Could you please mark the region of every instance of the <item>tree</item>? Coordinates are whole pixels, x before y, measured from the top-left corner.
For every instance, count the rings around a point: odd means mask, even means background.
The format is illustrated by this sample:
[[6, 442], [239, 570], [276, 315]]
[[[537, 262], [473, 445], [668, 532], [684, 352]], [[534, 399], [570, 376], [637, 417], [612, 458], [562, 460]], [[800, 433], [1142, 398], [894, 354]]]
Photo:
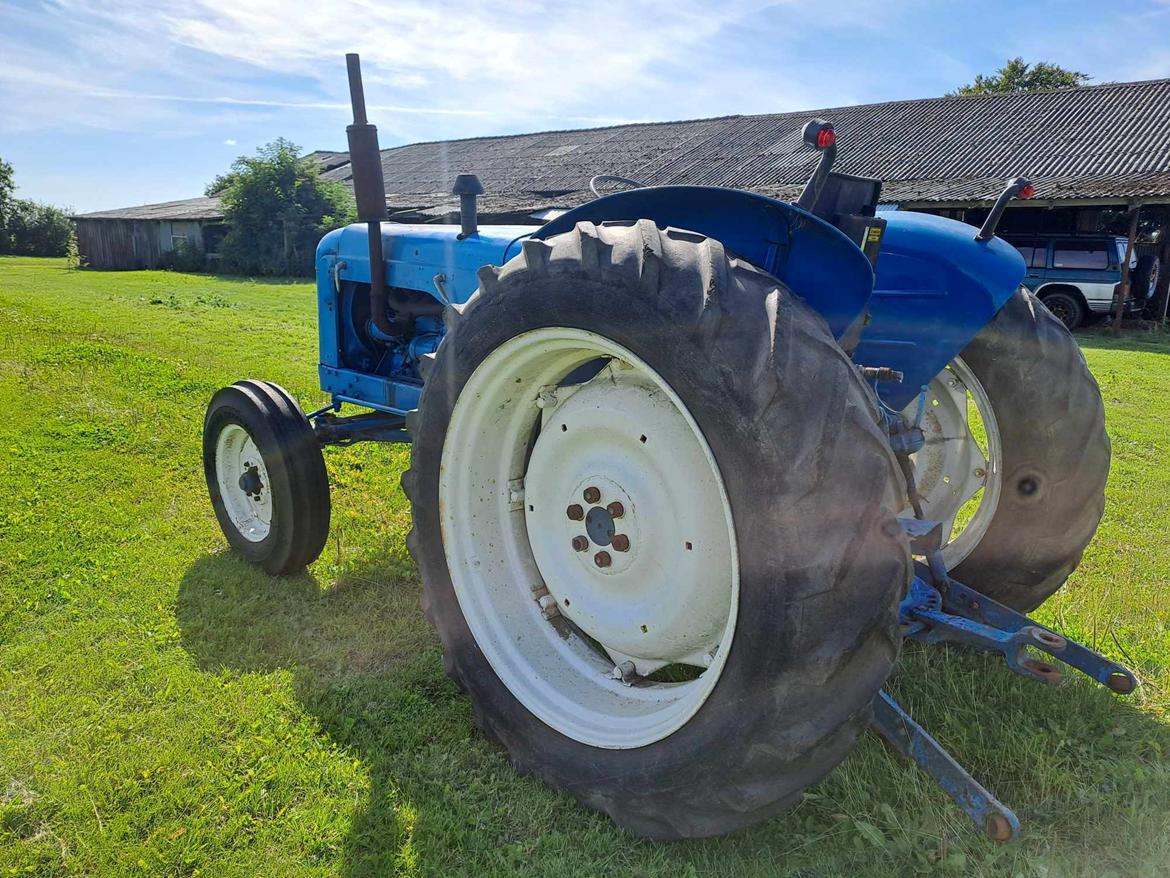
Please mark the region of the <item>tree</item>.
[[13, 172], [13, 166], [0, 158], [0, 253], [8, 252], [9, 237], [8, 232], [8, 217], [11, 209], [12, 195], [14, 191]]
[[18, 255], [57, 257], [71, 255], [74, 246], [75, 234], [74, 224], [66, 212], [54, 206], [23, 199], [11, 200], [4, 226], [4, 241], [0, 241], [0, 251]]
[[228, 231], [221, 248], [223, 268], [246, 274], [274, 275], [285, 274], [311, 274], [317, 242], [323, 233], [351, 222], [355, 213], [353, 196], [344, 184], [323, 180], [314, 161], [301, 157], [298, 146], [282, 138], [258, 149], [254, 157], [241, 157], [234, 162], [229, 173], [218, 177], [213, 186], [222, 184], [221, 199]]
[[15, 190], [13, 166], [0, 158], [0, 253], [36, 256], [67, 256], [75, 253], [75, 236], [74, 225], [67, 212], [54, 206], [12, 197]]
[[1069, 70], [1047, 62], [1040, 62], [1030, 65], [1019, 56], [1010, 60], [991, 76], [977, 75], [974, 82], [961, 87], [947, 96], [993, 93], [1035, 91], [1071, 88], [1086, 85], [1092, 77], [1080, 72]]

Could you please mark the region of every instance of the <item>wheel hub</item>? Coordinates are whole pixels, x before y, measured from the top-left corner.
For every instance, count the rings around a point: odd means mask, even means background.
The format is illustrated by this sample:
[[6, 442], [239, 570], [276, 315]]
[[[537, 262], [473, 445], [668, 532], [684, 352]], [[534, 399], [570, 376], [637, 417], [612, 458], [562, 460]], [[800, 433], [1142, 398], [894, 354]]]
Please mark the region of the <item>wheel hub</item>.
[[613, 516], [604, 507], [596, 506], [589, 510], [585, 517], [586, 531], [589, 538], [592, 542], [600, 546], [606, 546], [610, 545], [616, 532]]
[[254, 463], [246, 460], [245, 465], [247, 468], [243, 475], [241, 475], [238, 481], [238, 485], [241, 491], [248, 495], [258, 498], [263, 488], [263, 484], [258, 469]]
[[[557, 405], [544, 408], [542, 430], [534, 446], [525, 481], [528, 534], [546, 585], [562, 613], [603, 646], [617, 664], [631, 659], [642, 676], [671, 663], [708, 664], [723, 632], [729, 610], [729, 590], [716, 586], [730, 565], [725, 551], [709, 544], [708, 535], [722, 527], [723, 512], [714, 480], [703, 475], [702, 451], [686, 421], [660, 391], [614, 363], [589, 382], [559, 393]], [[567, 512], [549, 516], [549, 508]]]
[[267, 537], [271, 529], [272, 505], [270, 493], [266, 488], [269, 482], [266, 467], [253, 438], [241, 425], [233, 423], [225, 426], [216, 440], [215, 468], [218, 487], [225, 509], [232, 524], [241, 535], [251, 542], [259, 542]]

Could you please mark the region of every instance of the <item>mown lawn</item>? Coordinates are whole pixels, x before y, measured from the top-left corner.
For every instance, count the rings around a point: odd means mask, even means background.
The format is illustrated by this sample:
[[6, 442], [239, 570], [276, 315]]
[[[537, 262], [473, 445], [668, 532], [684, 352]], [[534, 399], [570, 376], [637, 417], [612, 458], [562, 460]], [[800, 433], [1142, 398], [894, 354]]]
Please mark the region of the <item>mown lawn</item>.
[[319, 403], [313, 294], [310, 285], [149, 272], [97, 273], [70, 270], [61, 261], [0, 258], [0, 647], [0, 874], [272, 876], [406, 874], [884, 876], [888, 875], [1170, 875], [1170, 338], [1081, 339], [1106, 401], [1115, 457], [1105, 520], [1080, 569], [1041, 618], [1140, 670], [1145, 685], [1128, 701], [1077, 680], [1057, 691], [1022, 679], [986, 656], [909, 649], [892, 688], [928, 728], [1022, 817], [1023, 839], [1006, 847], [983, 841], [931, 782], [871, 738], [789, 814], [729, 839], [662, 845], [630, 839], [595, 814], [511, 771], [503, 754], [474, 731], [465, 697], [443, 676], [437, 641], [418, 610], [419, 579], [403, 544], [409, 516], [397, 482], [408, 451], [365, 445], [327, 452], [334, 493], [334, 524], [328, 548], [306, 576], [267, 578], [226, 553], [206, 497], [199, 455], [202, 409], [215, 388], [247, 375], [278, 380], [310, 405]]

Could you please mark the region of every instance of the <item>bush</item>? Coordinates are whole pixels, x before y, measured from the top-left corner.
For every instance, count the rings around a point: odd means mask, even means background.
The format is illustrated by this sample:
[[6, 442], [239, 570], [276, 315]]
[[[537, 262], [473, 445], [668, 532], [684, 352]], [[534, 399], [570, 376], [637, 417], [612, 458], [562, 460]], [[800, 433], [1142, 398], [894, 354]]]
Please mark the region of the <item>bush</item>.
[[355, 211], [353, 196], [345, 185], [321, 179], [316, 163], [300, 156], [299, 147], [282, 138], [258, 149], [256, 157], [241, 157], [234, 162], [230, 173], [219, 177], [213, 186], [220, 186], [226, 225], [230, 228], [220, 248], [222, 270], [248, 275], [312, 275], [316, 246], [322, 234], [352, 221]]
[[188, 241], [179, 241], [168, 253], [164, 254], [161, 263], [163, 268], [180, 272], [201, 272], [205, 270], [207, 261], [204, 253], [199, 247]]
[[36, 256], [70, 256], [76, 254], [75, 231], [73, 222], [62, 209], [28, 200], [14, 199], [7, 203], [0, 238], [0, 252], [19, 255]]

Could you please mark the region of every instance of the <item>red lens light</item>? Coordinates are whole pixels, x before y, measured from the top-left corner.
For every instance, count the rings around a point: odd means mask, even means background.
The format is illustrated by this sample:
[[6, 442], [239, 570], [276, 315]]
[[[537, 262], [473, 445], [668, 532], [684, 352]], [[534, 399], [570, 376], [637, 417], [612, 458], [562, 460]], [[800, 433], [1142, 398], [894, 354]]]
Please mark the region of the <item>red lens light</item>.
[[826, 126], [817, 133], [816, 141], [817, 149], [822, 150], [826, 149], [834, 144], [836, 139], [836, 131], [830, 126]]
[[1035, 194], [1035, 187], [1029, 183], [1020, 190], [1018, 197], [1021, 199], [1031, 199]]

